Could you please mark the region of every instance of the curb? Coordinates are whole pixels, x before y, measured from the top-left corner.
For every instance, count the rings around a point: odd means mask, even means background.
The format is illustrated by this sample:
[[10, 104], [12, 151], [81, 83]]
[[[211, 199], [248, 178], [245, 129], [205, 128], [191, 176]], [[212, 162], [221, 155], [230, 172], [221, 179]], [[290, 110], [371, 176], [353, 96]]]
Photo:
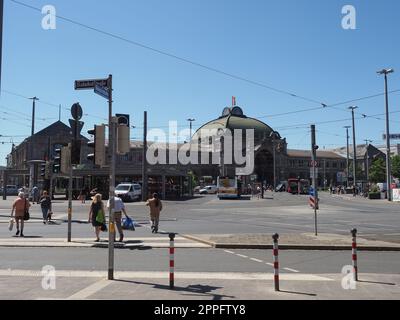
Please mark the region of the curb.
[[[256, 244], [234, 243], [219, 243], [202, 239], [189, 235], [180, 235], [188, 239], [209, 245], [216, 249], [261, 249], [272, 250], [274, 245], [270, 244]], [[351, 244], [347, 245], [318, 245], [296, 244], [280, 244], [279, 247], [280, 250], [299, 250], [322, 251], [351, 251], [352, 249]], [[395, 252], [400, 251], [400, 246], [359, 246], [356, 248], [360, 251], [393, 251]]]

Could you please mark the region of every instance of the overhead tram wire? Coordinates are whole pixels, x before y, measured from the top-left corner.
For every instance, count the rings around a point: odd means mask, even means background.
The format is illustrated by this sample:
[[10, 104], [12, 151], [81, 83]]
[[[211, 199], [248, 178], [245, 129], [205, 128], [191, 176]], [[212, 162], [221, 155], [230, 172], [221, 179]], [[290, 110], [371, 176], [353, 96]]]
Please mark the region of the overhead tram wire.
[[[81, 27], [113, 38], [124, 42], [153, 52], [162, 55], [169, 57], [184, 63], [188, 64], [234, 79], [267, 89], [271, 91], [289, 96], [295, 98], [314, 103], [320, 105], [324, 105], [324, 103], [315, 99], [299, 95], [289, 91], [276, 88], [247, 78], [223, 71], [216, 68], [181, 57], [178, 56], [159, 49], [154, 48], [149, 46], [123, 37], [85, 24], [59, 15], [55, 15], [58, 19], [63, 20], [67, 22]], [[16, 4], [41, 13], [41, 9], [16, 0], [9, 0]]]

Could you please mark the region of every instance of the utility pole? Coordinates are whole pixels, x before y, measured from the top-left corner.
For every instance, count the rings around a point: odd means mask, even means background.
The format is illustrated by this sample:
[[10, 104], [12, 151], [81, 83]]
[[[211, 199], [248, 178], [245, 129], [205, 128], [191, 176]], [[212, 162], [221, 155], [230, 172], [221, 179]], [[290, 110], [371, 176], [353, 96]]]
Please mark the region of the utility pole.
[[29, 99], [32, 100], [33, 100], [32, 113], [32, 121], [31, 132], [31, 136], [33, 136], [35, 132], [35, 105], [36, 101], [40, 100], [35, 96], [35, 97]]
[[349, 188], [349, 175], [350, 167], [349, 150], [349, 129], [352, 127], [350, 126], [345, 126], [344, 128], [346, 129], [347, 145], [347, 160], [346, 165], [347, 171], [346, 175], [347, 181], [347, 188]]
[[147, 111], [145, 111], [144, 114], [144, 127], [143, 138], [143, 142], [142, 171], [142, 201], [147, 201], [148, 192], [148, 188], [147, 167], [147, 120]]
[[189, 122], [190, 122], [190, 142], [192, 138], [192, 122], [196, 121], [197, 120], [193, 119], [190, 118], [186, 120]]
[[4, 4], [4, 0], [0, 0], [0, 93], [1, 91], [1, 87], [2, 69], [2, 56], [3, 40], [2, 42], [3, 34], [3, 16]]
[[390, 155], [391, 157], [390, 138], [389, 115], [389, 107], [388, 92], [387, 75], [394, 72], [394, 70], [392, 69], [384, 69], [382, 70], [377, 72], [378, 74], [383, 75], [384, 75], [385, 85], [385, 94], [386, 128], [386, 177], [387, 183], [388, 201], [392, 201], [391, 178], [391, 160]]
[[61, 103], [59, 106], [59, 121], [61, 121]]
[[351, 110], [352, 114], [352, 121], [353, 127], [352, 125], [353, 131], [353, 185], [355, 188], [356, 184], [356, 172], [357, 162], [356, 145], [355, 126], [355, 119], [354, 110], [355, 110], [359, 107], [355, 106], [352, 106], [348, 108]]
[[316, 129], [315, 125], [311, 125], [311, 134], [312, 162], [313, 179], [314, 199], [315, 197], [314, 206], [314, 211], [315, 229], [315, 233], [316, 237], [318, 235], [317, 220], [317, 209], [319, 205], [318, 196], [318, 188], [317, 183], [316, 168], [317, 156], [316, 152], [318, 148], [316, 144]]

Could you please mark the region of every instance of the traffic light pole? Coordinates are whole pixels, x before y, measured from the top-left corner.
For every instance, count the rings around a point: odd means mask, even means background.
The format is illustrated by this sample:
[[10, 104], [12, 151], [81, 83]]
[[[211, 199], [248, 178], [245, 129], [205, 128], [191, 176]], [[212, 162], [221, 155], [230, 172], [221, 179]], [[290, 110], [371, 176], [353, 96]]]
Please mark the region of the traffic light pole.
[[73, 182], [72, 184], [73, 176], [73, 169], [71, 164], [70, 166], [69, 175], [68, 202], [68, 242], [71, 242], [72, 234], [72, 192]]
[[318, 190], [316, 172], [316, 133], [316, 129], [315, 125], [311, 125], [312, 143], [312, 161], [313, 179], [314, 198], [315, 196], [314, 207], [315, 227], [315, 233], [316, 237], [318, 235], [317, 220], [317, 209], [319, 204], [318, 203]]
[[115, 217], [114, 213], [115, 201], [115, 176], [116, 154], [116, 130], [117, 126], [116, 121], [112, 114], [112, 75], [110, 75], [108, 80], [109, 100], [109, 148], [110, 168], [109, 203], [109, 253], [108, 276], [108, 280], [114, 280], [114, 253], [115, 231]]

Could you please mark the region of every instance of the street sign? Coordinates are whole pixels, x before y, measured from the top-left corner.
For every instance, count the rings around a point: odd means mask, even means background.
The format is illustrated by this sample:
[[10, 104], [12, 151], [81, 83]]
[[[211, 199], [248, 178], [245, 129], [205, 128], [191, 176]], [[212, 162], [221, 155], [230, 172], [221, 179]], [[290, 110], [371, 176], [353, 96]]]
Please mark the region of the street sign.
[[80, 120], [82, 118], [83, 112], [82, 108], [79, 103], [75, 103], [71, 108], [71, 114], [74, 120]]
[[[400, 134], [390, 134], [389, 136], [390, 140], [400, 140]], [[386, 140], [387, 135], [385, 133], [383, 136], [383, 140]]]
[[309, 191], [309, 195], [314, 196], [315, 196], [315, 192], [313, 187], [310, 187]]
[[116, 114], [116, 116], [118, 119], [118, 124], [124, 124], [128, 126], [129, 128], [130, 126], [130, 115], [128, 114]]
[[310, 161], [310, 167], [318, 167], [318, 162], [316, 161]]
[[75, 90], [81, 90], [94, 89], [96, 85], [97, 84], [103, 87], [108, 87], [108, 79], [90, 79], [88, 80], [76, 80], [75, 83]]
[[106, 99], [109, 99], [109, 91], [107, 87], [105, 86], [103, 86], [96, 84], [94, 88], [94, 92], [99, 95]]

